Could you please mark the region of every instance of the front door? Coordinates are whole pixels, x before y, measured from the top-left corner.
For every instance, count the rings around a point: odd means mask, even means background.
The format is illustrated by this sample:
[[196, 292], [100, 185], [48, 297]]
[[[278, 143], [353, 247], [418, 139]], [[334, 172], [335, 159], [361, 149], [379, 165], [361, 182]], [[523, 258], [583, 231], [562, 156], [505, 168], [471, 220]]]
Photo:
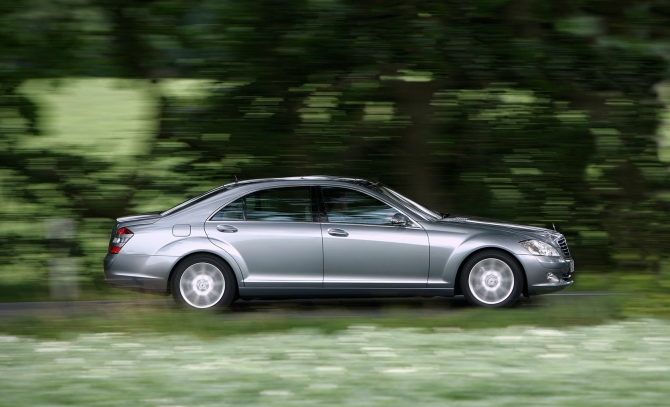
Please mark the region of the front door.
[[206, 222], [205, 229], [210, 240], [236, 258], [242, 270], [245, 287], [321, 287], [323, 279], [323, 266], [322, 241], [320, 225], [313, 221], [310, 187], [286, 187], [257, 191], [228, 204]]
[[399, 211], [379, 200], [362, 192], [347, 188], [323, 186], [321, 190], [326, 211], [327, 222], [321, 223], [324, 259], [324, 288], [426, 288], [429, 266], [429, 244], [427, 234], [419, 225], [414, 223], [410, 226], [393, 226], [390, 221]]

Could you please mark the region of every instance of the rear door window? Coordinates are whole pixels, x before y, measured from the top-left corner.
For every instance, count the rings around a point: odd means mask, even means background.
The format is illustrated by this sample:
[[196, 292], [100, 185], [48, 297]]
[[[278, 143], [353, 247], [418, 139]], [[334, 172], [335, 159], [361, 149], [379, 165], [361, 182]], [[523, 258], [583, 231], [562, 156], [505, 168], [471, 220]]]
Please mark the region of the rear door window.
[[244, 198], [240, 198], [232, 202], [227, 205], [214, 215], [211, 219], [213, 221], [233, 221], [244, 220]]
[[245, 220], [250, 221], [291, 222], [312, 222], [312, 204], [309, 187], [289, 187], [287, 188], [277, 188], [258, 191], [232, 202], [224, 207], [211, 218], [212, 221]]

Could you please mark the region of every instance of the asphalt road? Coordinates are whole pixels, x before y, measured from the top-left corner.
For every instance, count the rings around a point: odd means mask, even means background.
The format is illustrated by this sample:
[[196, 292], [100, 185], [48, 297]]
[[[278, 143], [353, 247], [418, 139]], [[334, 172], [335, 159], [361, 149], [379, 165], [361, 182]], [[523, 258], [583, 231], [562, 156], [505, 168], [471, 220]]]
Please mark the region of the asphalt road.
[[[423, 298], [418, 297], [406, 298], [332, 299], [269, 300], [238, 301], [232, 304], [229, 310], [221, 313], [222, 318], [242, 318], [249, 315], [280, 315], [284, 317], [306, 318], [323, 317], [383, 317], [395, 312], [400, 312], [404, 314], [435, 315], [452, 313], [471, 307], [462, 296], [448, 298], [439, 297]], [[130, 300], [67, 301], [0, 303], [0, 318], [35, 316], [51, 316], [106, 315], [125, 312], [174, 309], [176, 306], [170, 297], [150, 297], [146, 299]], [[540, 306], [546, 302], [565, 297], [611, 295], [606, 292], [577, 292], [573, 293], [561, 293], [535, 297], [529, 299], [521, 298], [514, 307], [531, 307]]]

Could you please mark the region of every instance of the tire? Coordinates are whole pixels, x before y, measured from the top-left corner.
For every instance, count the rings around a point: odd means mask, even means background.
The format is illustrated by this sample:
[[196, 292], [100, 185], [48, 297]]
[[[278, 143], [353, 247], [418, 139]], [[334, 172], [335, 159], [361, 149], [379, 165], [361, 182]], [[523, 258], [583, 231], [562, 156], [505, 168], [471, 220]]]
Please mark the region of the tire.
[[520, 296], [523, 288], [523, 273], [515, 258], [509, 254], [495, 250], [487, 250], [476, 254], [467, 260], [463, 266], [460, 278], [461, 291], [470, 304], [480, 306], [493, 308], [510, 306], [515, 303]]
[[176, 303], [190, 309], [201, 310], [222, 309], [231, 304], [237, 293], [237, 286], [235, 277], [229, 266], [221, 260], [211, 255], [197, 255], [186, 259], [177, 265], [171, 284], [172, 294]]

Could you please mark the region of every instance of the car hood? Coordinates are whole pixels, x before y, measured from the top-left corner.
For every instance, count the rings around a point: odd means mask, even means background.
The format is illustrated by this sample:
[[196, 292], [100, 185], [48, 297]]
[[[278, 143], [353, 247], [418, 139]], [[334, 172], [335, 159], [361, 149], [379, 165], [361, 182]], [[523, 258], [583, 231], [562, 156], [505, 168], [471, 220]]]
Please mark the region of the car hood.
[[521, 225], [508, 222], [484, 218], [459, 215], [453, 215], [446, 218], [439, 220], [438, 223], [449, 224], [462, 224], [483, 229], [508, 232], [529, 238], [538, 238], [545, 241], [554, 241], [562, 236], [559, 232], [550, 229], [525, 225]]

